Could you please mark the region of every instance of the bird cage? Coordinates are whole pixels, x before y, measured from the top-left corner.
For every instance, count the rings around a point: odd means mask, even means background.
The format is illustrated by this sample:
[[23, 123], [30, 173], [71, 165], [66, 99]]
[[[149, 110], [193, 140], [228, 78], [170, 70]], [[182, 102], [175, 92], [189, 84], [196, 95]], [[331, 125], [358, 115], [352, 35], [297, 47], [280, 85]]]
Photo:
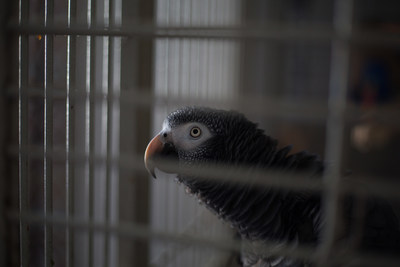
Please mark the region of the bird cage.
[[[248, 1], [232, 0], [133, 0], [61, 0], [29, 1], [1, 1], [0, 64], [0, 119], [3, 123], [0, 132], [0, 215], [4, 218], [0, 223], [0, 266], [240, 266], [238, 258], [242, 245], [230, 224], [214, 215], [170, 175], [153, 180], [145, 169], [143, 154], [150, 139], [159, 132], [166, 116], [177, 108], [192, 105], [239, 111], [280, 142], [280, 148], [292, 143], [294, 151], [308, 150], [319, 154], [326, 164], [323, 177], [315, 182], [285, 175], [265, 180], [261, 186], [297, 190], [313, 190], [322, 196], [324, 225], [321, 242], [316, 248], [302, 247], [292, 249], [284, 243], [274, 250], [275, 255], [307, 260], [318, 266], [400, 266], [400, 258], [384, 251], [363, 252], [357, 248], [362, 218], [369, 215], [362, 211], [366, 200], [370, 195], [388, 201], [399, 216], [400, 139], [399, 110], [399, 81], [400, 2], [369, 0], [285, 1], [263, 0]], [[350, 242], [337, 244], [341, 229], [341, 196], [353, 196], [357, 208]], [[211, 166], [208, 172], [228, 172], [229, 166]]]

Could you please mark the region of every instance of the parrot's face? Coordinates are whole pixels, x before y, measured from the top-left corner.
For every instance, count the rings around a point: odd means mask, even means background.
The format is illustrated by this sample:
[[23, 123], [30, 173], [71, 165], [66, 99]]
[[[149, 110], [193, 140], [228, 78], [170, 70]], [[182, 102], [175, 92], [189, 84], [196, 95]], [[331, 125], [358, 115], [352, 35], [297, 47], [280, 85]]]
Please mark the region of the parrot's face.
[[209, 129], [205, 124], [198, 122], [188, 122], [177, 125], [171, 125], [166, 118], [163, 124], [163, 128], [150, 142], [147, 147], [145, 154], [145, 161], [146, 167], [151, 174], [156, 177], [154, 168], [157, 167], [155, 163], [156, 158], [175, 160], [181, 163], [191, 164], [195, 160], [204, 159], [207, 151], [210, 150], [210, 146], [207, 146], [207, 141], [214, 137]]
[[237, 133], [242, 134], [246, 132], [239, 128], [246, 124], [247, 120], [239, 113], [211, 109], [192, 107], [187, 107], [178, 110], [170, 114], [165, 120], [161, 131], [150, 142], [147, 147], [144, 158], [146, 167], [151, 174], [155, 177], [155, 169], [157, 166], [156, 159], [166, 159], [177, 160], [180, 165], [190, 165], [208, 162], [219, 163], [225, 161], [230, 158], [226, 152], [228, 146], [229, 148], [229, 154], [235, 154], [235, 139], [240, 138]]
[[170, 144], [174, 146], [177, 151], [184, 152], [194, 152], [204, 145], [204, 143], [212, 137], [212, 135], [208, 127], [202, 123], [198, 122], [189, 122], [179, 125], [171, 127], [166, 119], [164, 122], [162, 131], [156, 137], [164, 144]]

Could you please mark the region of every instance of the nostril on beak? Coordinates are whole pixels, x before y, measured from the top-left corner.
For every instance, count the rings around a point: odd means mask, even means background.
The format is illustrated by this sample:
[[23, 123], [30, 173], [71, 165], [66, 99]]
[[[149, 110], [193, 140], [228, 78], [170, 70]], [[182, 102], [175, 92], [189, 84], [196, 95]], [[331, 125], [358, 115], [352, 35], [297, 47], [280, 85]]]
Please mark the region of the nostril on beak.
[[164, 146], [164, 148], [161, 154], [165, 156], [175, 155], [176, 153], [175, 148], [172, 144], [168, 143], [165, 143]]
[[165, 138], [169, 135], [166, 133], [164, 133], [163, 136]]

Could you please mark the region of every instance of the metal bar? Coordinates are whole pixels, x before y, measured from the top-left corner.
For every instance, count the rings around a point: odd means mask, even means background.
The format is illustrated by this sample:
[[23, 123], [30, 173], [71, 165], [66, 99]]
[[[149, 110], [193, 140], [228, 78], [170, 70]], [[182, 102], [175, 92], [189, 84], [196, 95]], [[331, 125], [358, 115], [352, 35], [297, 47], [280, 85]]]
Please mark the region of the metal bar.
[[[6, 110], [10, 106], [6, 104], [6, 89], [5, 85], [6, 77], [8, 74], [7, 68], [9, 67], [6, 54], [6, 39], [5, 32], [6, 18], [8, 18], [7, 13], [10, 9], [6, 1], [1, 1], [0, 4], [0, 58], [2, 58], [0, 65], [0, 125], [6, 125]], [[7, 247], [7, 231], [6, 227], [7, 223], [5, 219], [0, 221], [0, 266], [6, 266], [6, 261], [10, 258]], [[0, 151], [3, 151], [0, 155], [0, 177], [6, 177], [6, 153], [4, 153], [7, 131], [6, 133], [8, 127], [3, 127], [0, 130]], [[6, 206], [6, 191], [9, 183], [4, 178], [0, 178], [0, 218], [5, 218]], [[14, 43], [7, 45], [9, 47], [13, 46]]]
[[[105, 220], [106, 226], [110, 221], [111, 197], [111, 177], [112, 167], [114, 167], [110, 165], [111, 160], [110, 160], [112, 152], [112, 117], [113, 101], [110, 99], [108, 99], [107, 104], [107, 133], [106, 140], [107, 145], [106, 160], [107, 164], [106, 165], [105, 196]], [[105, 236], [104, 257], [104, 261], [105, 267], [109, 266], [108, 265], [109, 259], [109, 236], [107, 233]], [[109, 53], [109, 59], [112, 59], [112, 51], [114, 47], [112, 38], [110, 38], [109, 43], [108, 49]], [[110, 80], [112, 71], [113, 67], [109, 63], [108, 75]], [[112, 91], [112, 83], [109, 79], [108, 84], [108, 92]]]
[[[109, 201], [108, 205], [110, 205], [108, 222], [117, 223], [119, 220], [119, 192], [120, 188], [119, 183], [119, 175], [120, 171], [118, 163], [109, 164], [111, 173], [109, 183], [110, 181], [110, 186], [106, 188], [111, 189], [109, 193]], [[111, 81], [112, 81], [112, 95], [120, 95], [121, 87], [121, 37], [115, 37], [110, 39], [111, 45], [109, 52], [113, 54], [108, 63], [113, 65], [110, 74], [113, 74]], [[120, 100], [112, 103], [109, 114], [111, 119], [110, 121], [112, 133], [109, 137], [112, 158], [119, 157], [120, 149]], [[109, 253], [109, 266], [118, 266], [122, 260], [120, 260], [120, 246], [119, 237], [114, 235], [108, 235]], [[122, 7], [123, 5], [122, 0], [110, 0], [110, 15], [109, 17], [111, 26], [120, 26], [122, 23]]]
[[[113, 165], [111, 165], [112, 149], [113, 110], [113, 101], [111, 97], [107, 97], [107, 117], [106, 126], [107, 130], [106, 135], [106, 141], [107, 145], [106, 150], [106, 166], [105, 189], [105, 224], [107, 227], [110, 223], [111, 215], [111, 180]], [[109, 96], [113, 94], [114, 82], [114, 37], [108, 37], [108, 78], [107, 95]], [[110, 253], [110, 237], [109, 233], [105, 233], [104, 258], [104, 266], [107, 267], [109, 266]], [[115, 21], [114, 0], [109, 0], [108, 5], [108, 11], [109, 25], [114, 27]]]
[[346, 104], [346, 94], [348, 82], [349, 58], [349, 44], [345, 41], [351, 36], [352, 22], [353, 2], [349, 0], [336, 0], [334, 8], [334, 27], [341, 39], [333, 41], [332, 45], [331, 60], [331, 66], [329, 86], [329, 96], [328, 101], [329, 115], [327, 121], [326, 161], [333, 163], [327, 166], [327, 170], [324, 176], [325, 190], [325, 197], [323, 200], [325, 226], [323, 230], [323, 237], [322, 242], [319, 248], [320, 257], [319, 264], [326, 267], [329, 263], [337, 232], [340, 227], [340, 222], [338, 218], [338, 214], [341, 182], [341, 163], [345, 108]]
[[[232, 99], [215, 99], [197, 98], [188, 96], [182, 97], [173, 96], [153, 95], [144, 89], [133, 89], [131, 90], [123, 90], [123, 92], [114, 92], [110, 95], [100, 92], [95, 93], [96, 100], [112, 98], [114, 102], [118, 102], [122, 105], [136, 105], [140, 107], [159, 106], [199, 105], [205, 105], [215, 107], [230, 109], [234, 109], [240, 107], [246, 107], [246, 114], [257, 114], [262, 117], [284, 118], [289, 117], [292, 119], [300, 119], [306, 121], [322, 122], [325, 123], [328, 115], [328, 109], [326, 104], [313, 100], [295, 101], [271, 95], [267, 95], [257, 96], [257, 94], [251, 95], [240, 95]], [[374, 109], [374, 117], [383, 123], [394, 126], [400, 127], [400, 121], [398, 120], [400, 113], [398, 109], [392, 108], [378, 107]], [[365, 109], [359, 106], [347, 104], [344, 112], [346, 121], [353, 121], [359, 119], [365, 113]], [[43, 97], [44, 95], [42, 88], [29, 87], [29, 91], [27, 93], [29, 97]], [[58, 88], [54, 88], [53, 95], [54, 99], [64, 99], [68, 96], [65, 91]], [[82, 101], [86, 96], [87, 92], [76, 92], [77, 100]], [[13, 87], [8, 90], [8, 94], [11, 98], [17, 96]], [[337, 103], [331, 103], [330, 107], [334, 109], [338, 107]]]
[[[89, 64], [88, 73], [86, 78], [88, 82], [89, 101], [86, 107], [88, 112], [87, 121], [88, 133], [86, 141], [85, 141], [88, 147], [89, 156], [88, 183], [88, 218], [91, 223], [94, 219], [94, 177], [95, 167], [93, 157], [95, 154], [95, 110], [96, 76], [95, 72], [96, 56], [96, 36], [88, 36], [87, 39], [88, 44], [87, 47], [87, 64]], [[88, 0], [87, 22], [89, 27], [96, 24], [96, 0]], [[88, 234], [88, 266], [93, 267], [94, 243], [94, 234], [92, 229], [89, 229]]]
[[[242, 242], [231, 239], [205, 236], [196, 234], [180, 234], [173, 232], [159, 231], [151, 229], [148, 225], [131, 222], [121, 222], [117, 224], [105, 225], [104, 223], [90, 222], [73, 217], [68, 220], [65, 217], [56, 215], [44, 217], [43, 214], [33, 213], [25, 213], [18, 215], [18, 212], [10, 212], [8, 218], [13, 221], [24, 221], [31, 224], [50, 224], [54, 226], [63, 227], [69, 225], [79, 231], [85, 232], [89, 229], [102, 233], [106, 232], [126, 238], [152, 239], [167, 242], [180, 243], [190, 245], [195, 244], [199, 246], [221, 250], [241, 252], [242, 246]], [[331, 261], [335, 264], [352, 263], [356, 263], [356, 266], [399, 266], [400, 262], [400, 257], [392, 256], [375, 253], [356, 253], [340, 254], [347, 251], [340, 250], [337, 255], [343, 255], [343, 257], [336, 257]], [[307, 246], [297, 244], [297, 247], [290, 244], [285, 244], [270, 242], [265, 242], [264, 248], [273, 255], [288, 256], [292, 258], [314, 260], [316, 256], [314, 248]]]
[[[19, 97], [18, 101], [19, 125], [18, 124], [19, 132], [19, 206], [20, 214], [26, 213], [29, 209], [28, 181], [29, 177], [28, 167], [29, 163], [28, 153], [22, 153], [22, 151], [28, 151], [28, 86], [29, 42], [28, 35], [22, 34], [19, 37], [19, 79], [18, 77], [19, 85]], [[28, 226], [25, 221], [20, 221], [20, 265], [24, 267], [29, 265], [29, 237]], [[27, 24], [29, 19], [29, 1], [19, 0], [19, 25], [21, 26]]]
[[[66, 175], [66, 216], [67, 220], [74, 215], [75, 196], [74, 192], [75, 180], [75, 162], [72, 160], [75, 143], [75, 112], [76, 78], [76, 36], [67, 35], [67, 60], [66, 95]], [[67, 225], [66, 230], [66, 266], [70, 267], [74, 266], [74, 229], [73, 229]], [[76, 19], [77, 7], [76, 0], [68, 0], [68, 27], [70, 27], [76, 23]]]
[[[223, 250], [240, 251], [242, 247], [240, 242], [228, 238], [224, 239], [196, 234], [180, 234], [175, 232], [157, 231], [152, 229], [146, 224], [141, 224], [133, 222], [121, 222], [117, 224], [111, 224], [107, 227], [104, 223], [94, 222], [88, 222], [87, 220], [75, 218], [68, 220], [63, 216], [51, 215], [53, 216], [43, 216], [43, 214], [33, 213], [29, 213], [18, 215], [10, 212], [8, 217], [12, 220], [20, 220], [28, 222], [31, 224], [47, 224], [64, 227], [69, 225], [77, 230], [85, 232], [91, 229], [93, 231], [118, 235], [125, 238], [154, 239], [167, 242], [183, 243], [189, 245], [195, 244], [199, 246], [209, 247]], [[272, 243], [265, 242], [265, 248], [271, 250], [271, 254], [280, 255], [289, 255], [295, 258], [299, 258], [303, 259], [313, 257], [313, 249], [305, 246], [294, 249], [290, 246], [290, 243], [286, 245], [283, 244], [276, 248], [276, 243]]]
[[[400, 183], [396, 182], [394, 177], [390, 178], [386, 181], [372, 176], [353, 176], [342, 180], [339, 190], [343, 193], [351, 193], [364, 196], [367, 195], [390, 198], [400, 198], [398, 188], [400, 188]], [[291, 175], [278, 172], [278, 173], [256, 169], [251, 174], [254, 178], [256, 184], [272, 187], [280, 187], [295, 190], [311, 190], [319, 191], [323, 189], [323, 185], [321, 179], [312, 179], [306, 176]], [[249, 169], [244, 167], [239, 167], [227, 178], [226, 173], [227, 169], [232, 169], [228, 166], [208, 164], [205, 164], [198, 167], [194, 166], [187, 168], [180, 169], [186, 174], [191, 175], [201, 172], [203, 178], [217, 179], [224, 181], [238, 182], [247, 183], [241, 178], [245, 175], [249, 176]], [[144, 167], [142, 155], [121, 154], [116, 157], [111, 157], [109, 162], [107, 163], [105, 157], [95, 155], [92, 160], [96, 163], [101, 164], [105, 162], [111, 166], [117, 166], [121, 169], [147, 173]], [[21, 154], [29, 154], [29, 158], [36, 159], [41, 159], [43, 155], [42, 147], [38, 146], [29, 146], [27, 151], [20, 151]], [[60, 147], [54, 147], [53, 153], [46, 156], [53, 157], [54, 161], [62, 163], [66, 160], [65, 151]], [[72, 162], [80, 163], [88, 158], [86, 154], [71, 152], [70, 157]], [[159, 165], [172, 170], [176, 170], [179, 166], [176, 162], [166, 161], [160, 161]], [[18, 155], [18, 149], [10, 147], [8, 150], [9, 156], [14, 156]]]
[[[45, 93], [44, 102], [44, 152], [43, 157], [44, 193], [44, 210], [45, 216], [51, 215], [53, 211], [53, 160], [51, 157], [47, 157], [48, 153], [52, 151], [53, 147], [53, 92], [52, 94], [53, 80], [53, 35], [44, 35], [44, 95]], [[53, 227], [50, 225], [44, 225], [44, 267], [50, 267], [54, 265], [53, 254]], [[44, 22], [45, 26], [53, 21], [54, 4], [52, 0], [45, 0], [45, 18]]]
[[[293, 26], [278, 24], [271, 24], [266, 27], [254, 26], [242, 27], [244, 26], [211, 27], [173, 27], [155, 26], [151, 24], [139, 24], [132, 22], [129, 26], [115, 27], [115, 28], [103, 26], [97, 24], [88, 28], [87, 25], [77, 25], [67, 29], [62, 25], [50, 25], [46, 27], [40, 24], [34, 23], [22, 26], [11, 24], [7, 27], [11, 31], [20, 34], [44, 34], [67, 35], [106, 36], [113, 36], [143, 38], [185, 38], [226, 39], [244, 39], [288, 41], [319, 42], [328, 44], [333, 40], [339, 39], [344, 37], [331, 30], [331, 25], [316, 27], [313, 24], [304, 26], [293, 27]], [[377, 31], [355, 30], [349, 40], [352, 43], [370, 45], [398, 46], [400, 43], [400, 34], [394, 34], [389, 35], [383, 32]]]

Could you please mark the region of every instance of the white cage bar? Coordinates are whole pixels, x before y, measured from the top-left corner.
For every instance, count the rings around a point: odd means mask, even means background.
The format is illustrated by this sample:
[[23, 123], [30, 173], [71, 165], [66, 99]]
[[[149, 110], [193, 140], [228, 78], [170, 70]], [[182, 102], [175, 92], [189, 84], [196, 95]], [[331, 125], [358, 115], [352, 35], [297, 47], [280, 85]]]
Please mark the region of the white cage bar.
[[[75, 134], [75, 111], [74, 107], [76, 101], [75, 97], [76, 91], [76, 75], [75, 71], [76, 67], [76, 36], [67, 35], [67, 51], [66, 86], [66, 145], [65, 149], [66, 155], [66, 171], [65, 175], [66, 183], [66, 219], [68, 220], [74, 216], [75, 197], [74, 196], [75, 174], [75, 170], [72, 153], [74, 153], [75, 139], [74, 132]], [[68, 267], [74, 266], [74, 229], [68, 226], [66, 228], [66, 260], [65, 265]], [[67, 19], [68, 27], [70, 27], [76, 23], [76, 17], [77, 7], [76, 0], [68, 0], [68, 10]]]
[[[112, 169], [113, 167], [110, 163], [110, 159], [112, 155], [112, 138], [113, 116], [113, 100], [108, 96], [112, 95], [114, 86], [113, 82], [114, 68], [113, 62], [114, 56], [114, 41], [115, 41], [113, 37], [107, 37], [107, 41], [108, 47], [106, 47], [108, 54], [108, 74], [107, 107], [106, 132], [107, 143], [106, 154], [107, 152], [106, 161], [106, 176], [105, 209], [105, 224], [108, 225], [110, 224], [110, 213], [111, 208], [110, 204], [111, 200], [111, 189], [110, 191], [111, 183]], [[104, 243], [105, 243], [104, 250], [104, 266], [108, 267], [109, 265], [110, 234], [106, 233]], [[114, 2], [113, 0], [109, 0], [108, 5], [108, 25], [115, 25]]]
[[340, 194], [339, 189], [341, 185], [341, 161], [344, 125], [344, 113], [346, 105], [349, 64], [349, 55], [350, 51], [348, 39], [351, 35], [352, 23], [352, 15], [353, 1], [347, 0], [335, 0], [333, 23], [335, 30], [341, 38], [332, 41], [331, 66], [329, 82], [329, 97], [328, 99], [329, 113], [327, 120], [327, 136], [325, 161], [332, 162], [336, 163], [328, 166], [324, 178], [325, 186], [324, 191], [326, 195], [324, 199], [326, 225], [324, 229], [324, 240], [320, 246], [320, 251], [321, 255], [320, 266], [325, 266], [329, 264], [332, 251], [332, 247], [336, 238], [336, 233], [338, 230], [338, 209]]
[[[19, 131], [19, 209], [21, 215], [29, 210], [28, 189], [28, 178], [29, 176], [28, 169], [28, 98], [27, 94], [28, 88], [28, 34], [23, 35], [19, 35], [19, 67], [18, 65], [19, 73], [18, 81], [19, 85], [19, 125], [18, 123]], [[20, 222], [20, 258], [21, 266], [28, 266], [29, 254], [28, 247], [29, 243], [27, 223], [22, 220]], [[27, 24], [29, 19], [29, 2], [21, 0], [19, 2], [19, 24], [22, 25]]]
[[[52, 158], [46, 155], [53, 150], [53, 74], [54, 64], [53, 60], [54, 54], [54, 39], [53, 35], [44, 35], [44, 92], [45, 96], [44, 101], [44, 140], [43, 144], [44, 150], [43, 168], [44, 200], [44, 215], [47, 216], [53, 214], [53, 162]], [[53, 265], [54, 260], [53, 255], [53, 225], [45, 225], [44, 232], [44, 255], [45, 261], [44, 263], [45, 267], [49, 267]], [[44, 25], [52, 24], [54, 20], [54, 4], [52, 0], [46, 0], [44, 6], [45, 10]]]
[[[75, 93], [76, 95], [76, 36], [67, 35], [67, 57], [66, 80], [66, 90], [65, 113], [66, 118], [65, 123], [65, 150], [66, 154], [65, 167], [65, 177], [66, 215], [66, 219], [69, 220], [74, 216], [75, 196], [74, 192], [75, 184], [75, 166], [73, 160], [73, 156], [75, 144], [75, 111], [74, 107], [76, 102]], [[65, 241], [66, 242], [65, 259], [65, 265], [68, 267], [74, 266], [74, 229], [68, 226], [67, 225]], [[76, 22], [76, 17], [77, 7], [76, 0], [68, 0], [68, 10], [67, 19], [68, 27], [73, 26]]]
[[[96, 88], [96, 74], [95, 70], [96, 62], [96, 44], [97, 38], [94, 36], [88, 36], [86, 42], [87, 42], [86, 61], [86, 72], [87, 85], [86, 89], [89, 97], [86, 101], [86, 134], [85, 145], [88, 155], [88, 218], [89, 222], [94, 222], [94, 182], [95, 168], [93, 160], [95, 141], [95, 102], [94, 95]], [[96, 0], [88, 0], [87, 15], [87, 23], [89, 27], [96, 23], [97, 15], [97, 5]], [[89, 229], [88, 234], [88, 267], [93, 267], [94, 247], [94, 234], [92, 229]]]

